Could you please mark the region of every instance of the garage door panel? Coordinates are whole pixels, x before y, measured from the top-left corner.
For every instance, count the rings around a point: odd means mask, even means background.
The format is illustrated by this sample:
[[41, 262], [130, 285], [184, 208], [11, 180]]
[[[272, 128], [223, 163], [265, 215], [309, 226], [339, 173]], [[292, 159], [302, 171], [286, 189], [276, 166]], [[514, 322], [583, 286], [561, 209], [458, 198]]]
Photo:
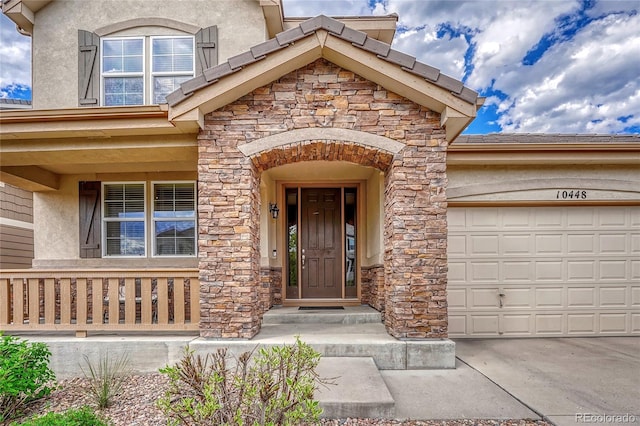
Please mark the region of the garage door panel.
[[462, 235], [452, 236], [448, 239], [448, 253], [451, 255], [463, 255], [467, 253], [466, 236]]
[[493, 335], [498, 336], [499, 334], [498, 323], [499, 325], [498, 315], [471, 315], [470, 318], [470, 331], [469, 329], [471, 335]]
[[551, 287], [547, 288], [536, 288], [536, 301], [535, 308], [557, 308], [561, 307], [565, 305], [564, 296], [565, 292], [563, 287]]
[[627, 262], [623, 260], [604, 260], [599, 262], [599, 269], [600, 271], [599, 275], [600, 281], [604, 281], [627, 280]]
[[565, 334], [564, 324], [566, 315], [561, 314], [538, 314], [535, 318], [535, 330], [536, 334], [549, 336], [550, 335], [561, 335]]
[[513, 208], [509, 215], [500, 215], [501, 219], [502, 225], [505, 229], [522, 228], [529, 229], [532, 222], [530, 209], [526, 208]]
[[472, 281], [499, 282], [499, 261], [493, 262], [470, 262], [471, 270], [470, 278]]
[[502, 254], [507, 255], [521, 255], [525, 254], [528, 255], [533, 253], [532, 243], [533, 239], [531, 234], [515, 234], [513, 235], [503, 235], [502, 238]]
[[631, 333], [634, 334], [640, 334], [640, 313], [632, 313], [631, 316]]
[[466, 328], [467, 316], [465, 315], [449, 315], [449, 335], [453, 337], [454, 336], [463, 336], [467, 334], [467, 326]]
[[529, 335], [533, 334], [532, 319], [532, 314], [504, 314], [502, 320], [503, 320], [502, 333], [506, 336], [515, 335], [520, 336], [525, 335]]
[[596, 317], [595, 313], [587, 313], [583, 314], [567, 314], [568, 325], [567, 330], [568, 334], [596, 334]]
[[640, 286], [633, 286], [631, 289], [631, 306], [634, 307], [640, 307]]
[[590, 254], [592, 255], [596, 254], [596, 250], [595, 237], [593, 234], [568, 234], [567, 237], [567, 249], [568, 253], [578, 255]]
[[600, 307], [623, 307], [630, 306], [630, 303], [628, 294], [627, 287], [600, 287]]
[[502, 263], [503, 278], [503, 282], [507, 283], [518, 282], [531, 282], [531, 273], [533, 266], [533, 262], [529, 261], [506, 261]]
[[480, 235], [476, 236], [470, 236], [470, 245], [471, 255], [495, 255], [499, 254], [499, 240], [497, 235]]
[[[631, 234], [630, 238], [631, 240], [631, 253], [636, 254], [640, 254], [640, 234]], [[640, 226], [640, 225], [638, 225], [636, 226]]]
[[499, 302], [498, 289], [494, 288], [469, 288], [468, 298], [469, 302], [468, 308], [473, 309], [491, 308], [495, 308], [499, 307]]
[[605, 227], [614, 228], [624, 228], [628, 226], [627, 218], [628, 214], [626, 210], [621, 208], [603, 207], [599, 209], [599, 216], [598, 227], [601, 228]]
[[567, 292], [568, 296], [568, 300], [567, 307], [571, 308], [582, 307], [588, 307], [592, 308], [596, 306], [596, 295], [595, 288], [589, 287], [577, 287], [573, 288], [568, 288]]
[[595, 270], [596, 270], [595, 266], [596, 262], [594, 260], [578, 261], [567, 261], [567, 281], [595, 281]]
[[547, 255], [561, 254], [566, 250], [563, 246], [563, 235], [545, 234], [540, 234], [535, 236], [535, 254], [544, 256]]
[[600, 253], [605, 254], [624, 254], [628, 252], [627, 243], [627, 234], [599, 234], [599, 241]]
[[504, 297], [503, 304], [503, 309], [516, 308], [520, 309], [523, 308], [534, 308], [534, 298], [533, 296], [534, 292], [532, 288], [523, 288], [505, 287], [503, 290]]
[[467, 268], [466, 262], [462, 262], [448, 261], [448, 280], [449, 284], [462, 283], [467, 282], [467, 276], [466, 272]]
[[462, 288], [450, 288], [448, 291], [448, 307], [450, 310], [463, 309], [467, 309], [466, 296], [466, 289]]
[[535, 267], [535, 281], [558, 281], [563, 280], [563, 263], [559, 261], [537, 261]]
[[627, 330], [627, 315], [623, 313], [601, 313], [599, 316], [599, 329], [600, 333], [625, 333]]
[[498, 337], [503, 336], [576, 336], [640, 334], [640, 230], [640, 206], [607, 207], [590, 206], [584, 207], [481, 208], [453, 208], [455, 217], [464, 217], [464, 226], [449, 230], [452, 243], [449, 252], [449, 305], [452, 336]]
[[586, 227], [591, 228], [595, 226], [597, 221], [596, 216], [597, 216], [596, 211], [592, 208], [583, 208], [579, 209], [573, 209], [567, 210], [567, 228], [579, 228], [581, 229]]
[[560, 211], [553, 209], [544, 209], [540, 210], [536, 210], [534, 225], [537, 227], [562, 228], [564, 224], [563, 215], [562, 211]]
[[496, 208], [488, 208], [479, 210], [474, 209], [468, 210], [467, 223], [472, 227], [476, 229], [487, 229], [496, 228], [499, 215], [499, 210]]

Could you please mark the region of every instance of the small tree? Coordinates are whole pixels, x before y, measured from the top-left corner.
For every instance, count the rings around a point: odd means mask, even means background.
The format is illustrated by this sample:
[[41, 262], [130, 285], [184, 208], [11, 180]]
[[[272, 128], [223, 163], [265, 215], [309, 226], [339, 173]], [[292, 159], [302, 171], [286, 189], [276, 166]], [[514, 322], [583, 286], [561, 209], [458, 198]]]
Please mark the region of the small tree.
[[0, 333], [0, 424], [20, 414], [28, 403], [48, 395], [54, 388], [55, 373], [48, 367], [51, 353], [46, 343], [31, 343], [12, 336], [5, 336]]
[[226, 349], [220, 349], [214, 354], [208, 354], [204, 357], [197, 355], [187, 349], [181, 361], [177, 365], [159, 370], [170, 378], [170, 388], [158, 402], [159, 406], [170, 419], [171, 424], [196, 425], [289, 425], [301, 422], [316, 422], [321, 412], [318, 402], [312, 399], [318, 384], [330, 384], [328, 380], [320, 378], [315, 371], [321, 355], [297, 338], [295, 344], [261, 349], [257, 352], [245, 352], [234, 362], [230, 364]]

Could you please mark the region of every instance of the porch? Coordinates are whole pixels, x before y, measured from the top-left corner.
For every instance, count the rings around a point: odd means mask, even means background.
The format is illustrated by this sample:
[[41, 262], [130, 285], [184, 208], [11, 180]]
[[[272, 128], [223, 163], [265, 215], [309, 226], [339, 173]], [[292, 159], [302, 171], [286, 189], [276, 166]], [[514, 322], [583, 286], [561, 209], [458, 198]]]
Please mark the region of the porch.
[[64, 270], [25, 269], [0, 271], [0, 330], [14, 332], [36, 332], [46, 334], [55, 331], [74, 331], [77, 337], [86, 337], [88, 332], [106, 331], [110, 332], [191, 331], [198, 332], [200, 319], [200, 287], [197, 269], [98, 269]]

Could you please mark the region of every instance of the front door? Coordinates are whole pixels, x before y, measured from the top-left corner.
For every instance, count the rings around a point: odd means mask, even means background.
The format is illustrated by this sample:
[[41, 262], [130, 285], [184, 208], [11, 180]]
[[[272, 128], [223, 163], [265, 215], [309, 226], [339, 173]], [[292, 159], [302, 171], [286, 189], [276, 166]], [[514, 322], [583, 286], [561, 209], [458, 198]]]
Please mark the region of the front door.
[[300, 220], [300, 250], [301, 286], [302, 298], [342, 298], [342, 257], [341, 188], [301, 188]]

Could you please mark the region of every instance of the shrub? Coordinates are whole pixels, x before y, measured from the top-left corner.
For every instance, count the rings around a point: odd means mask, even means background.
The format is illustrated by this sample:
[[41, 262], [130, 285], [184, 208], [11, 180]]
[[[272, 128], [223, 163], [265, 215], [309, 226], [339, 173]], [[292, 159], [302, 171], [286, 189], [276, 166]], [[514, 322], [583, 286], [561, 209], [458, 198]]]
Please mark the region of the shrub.
[[318, 384], [329, 384], [328, 380], [320, 378], [315, 371], [321, 355], [297, 338], [295, 344], [261, 349], [256, 353], [244, 352], [231, 366], [225, 349], [220, 349], [214, 354], [208, 354], [204, 357], [197, 355], [187, 349], [179, 364], [159, 370], [169, 377], [170, 388], [157, 403], [173, 424], [196, 425], [212, 424], [221, 425], [287, 425], [317, 421], [321, 412], [318, 402], [312, 399]]
[[31, 343], [13, 336], [5, 336], [0, 333], [0, 424], [20, 414], [26, 405], [30, 402], [50, 394], [54, 387], [55, 374], [49, 367], [49, 361], [51, 354], [47, 345], [43, 343]]
[[118, 395], [131, 372], [128, 353], [124, 353], [120, 356], [112, 359], [107, 351], [107, 353], [100, 355], [98, 362], [94, 365], [86, 354], [84, 357], [86, 369], [82, 367], [81, 368], [85, 376], [89, 381], [89, 391], [95, 402], [100, 409], [106, 408], [112, 405], [114, 397]]
[[44, 415], [28, 419], [20, 423], [12, 423], [12, 426], [89, 426], [108, 426], [108, 423], [91, 410], [89, 407], [83, 407], [79, 409], [70, 409], [62, 413], [48, 413]]

